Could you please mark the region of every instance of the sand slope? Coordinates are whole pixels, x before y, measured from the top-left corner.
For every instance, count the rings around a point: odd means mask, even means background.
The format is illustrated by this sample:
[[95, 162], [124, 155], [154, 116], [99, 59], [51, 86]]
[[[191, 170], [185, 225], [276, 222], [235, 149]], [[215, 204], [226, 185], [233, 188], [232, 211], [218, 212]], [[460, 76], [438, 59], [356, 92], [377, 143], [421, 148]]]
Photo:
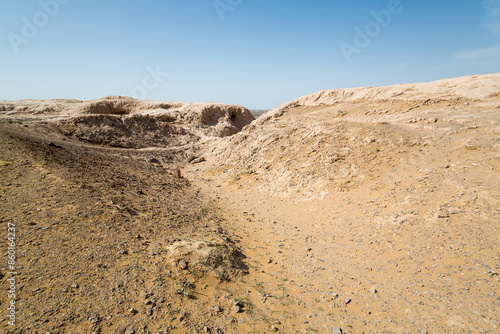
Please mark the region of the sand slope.
[[327, 333], [339, 325], [347, 333], [447, 333], [476, 332], [492, 333], [498, 331], [499, 270], [500, 146], [500, 117], [499, 74], [454, 79], [422, 84], [326, 91], [301, 98], [270, 111], [235, 136], [221, 140], [205, 155], [208, 162], [193, 173], [195, 180], [201, 171], [206, 183], [220, 183], [218, 196], [234, 206], [236, 212], [244, 211], [239, 224], [251, 241], [247, 247], [257, 246], [252, 257], [260, 259], [265, 269], [260, 279], [272, 290], [291, 296], [268, 306], [271, 310], [289, 311], [281, 321], [284, 331], [292, 333], [310, 330]]

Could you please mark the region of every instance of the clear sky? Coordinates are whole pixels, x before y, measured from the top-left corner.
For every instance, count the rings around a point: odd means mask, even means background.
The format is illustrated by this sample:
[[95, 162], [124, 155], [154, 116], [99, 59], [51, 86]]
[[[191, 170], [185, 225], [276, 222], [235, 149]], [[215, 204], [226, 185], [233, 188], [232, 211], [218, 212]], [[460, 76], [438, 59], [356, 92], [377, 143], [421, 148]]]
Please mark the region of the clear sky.
[[327, 89], [420, 82], [467, 75], [500, 72], [500, 0], [361, 0], [357, 1], [317, 0], [141, 0], [2, 0], [0, 6], [0, 99], [13, 100], [28, 98], [42, 99], [59, 98], [93, 99], [108, 95], [124, 95], [154, 100], [200, 102], [209, 101], [239, 104], [252, 109], [268, 109], [304, 95]]

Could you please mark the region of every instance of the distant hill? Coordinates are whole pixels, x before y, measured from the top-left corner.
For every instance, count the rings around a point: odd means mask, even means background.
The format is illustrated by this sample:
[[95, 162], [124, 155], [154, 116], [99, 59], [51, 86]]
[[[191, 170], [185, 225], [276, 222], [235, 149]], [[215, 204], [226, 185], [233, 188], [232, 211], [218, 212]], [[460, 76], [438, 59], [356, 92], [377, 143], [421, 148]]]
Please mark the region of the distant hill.
[[261, 117], [260, 116], [268, 111], [268, 109], [260, 110], [261, 109], [257, 110], [250, 110], [250, 111], [255, 118]]

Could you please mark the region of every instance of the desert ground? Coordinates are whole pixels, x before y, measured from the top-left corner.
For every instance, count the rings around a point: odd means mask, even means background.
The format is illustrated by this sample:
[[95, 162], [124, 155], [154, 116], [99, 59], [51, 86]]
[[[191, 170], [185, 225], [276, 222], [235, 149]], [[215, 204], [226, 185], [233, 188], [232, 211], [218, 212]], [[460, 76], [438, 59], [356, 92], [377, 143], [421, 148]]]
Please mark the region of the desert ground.
[[[0, 101], [0, 219], [4, 238], [0, 277], [2, 283], [0, 325], [1, 333], [129, 333], [500, 333], [500, 73], [441, 80], [428, 83], [322, 91], [281, 105], [255, 119], [246, 107], [225, 104], [148, 101], [112, 96], [90, 101], [68, 100], [36, 100]], [[8, 228], [15, 226], [15, 268], [8, 263]], [[15, 300], [15, 327], [6, 309]], [[11, 277], [15, 277], [15, 299], [8, 296]]]

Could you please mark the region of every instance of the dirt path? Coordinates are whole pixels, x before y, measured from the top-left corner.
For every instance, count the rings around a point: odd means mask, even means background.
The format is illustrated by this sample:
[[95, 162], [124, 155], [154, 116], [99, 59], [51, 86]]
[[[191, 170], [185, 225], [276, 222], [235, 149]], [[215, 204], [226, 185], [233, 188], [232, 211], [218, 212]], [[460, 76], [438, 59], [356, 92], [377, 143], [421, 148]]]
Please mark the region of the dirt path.
[[[233, 284], [230, 293], [242, 295], [253, 304], [253, 314], [244, 313], [235, 315], [235, 321], [240, 322], [238, 332], [276, 330], [285, 333], [330, 333], [339, 326], [345, 333], [493, 333], [498, 331], [498, 261], [497, 222], [491, 219], [479, 221], [481, 210], [488, 210], [470, 199], [470, 207], [453, 208], [449, 211], [429, 216], [426, 204], [399, 195], [392, 199], [368, 188], [329, 196], [320, 201], [302, 202], [289, 202], [285, 199], [269, 197], [253, 189], [239, 189], [234, 185], [229, 185], [210, 172], [210, 162], [187, 167], [182, 173], [193, 183], [215, 199], [226, 212], [226, 220], [231, 222], [230, 228], [241, 237], [241, 244], [251, 268], [250, 273], [242, 282]], [[393, 192], [412, 186], [411, 175], [406, 183], [395, 182]], [[417, 190], [428, 191], [431, 185], [413, 184]], [[389, 183], [391, 176], [384, 176], [380, 183]]]

